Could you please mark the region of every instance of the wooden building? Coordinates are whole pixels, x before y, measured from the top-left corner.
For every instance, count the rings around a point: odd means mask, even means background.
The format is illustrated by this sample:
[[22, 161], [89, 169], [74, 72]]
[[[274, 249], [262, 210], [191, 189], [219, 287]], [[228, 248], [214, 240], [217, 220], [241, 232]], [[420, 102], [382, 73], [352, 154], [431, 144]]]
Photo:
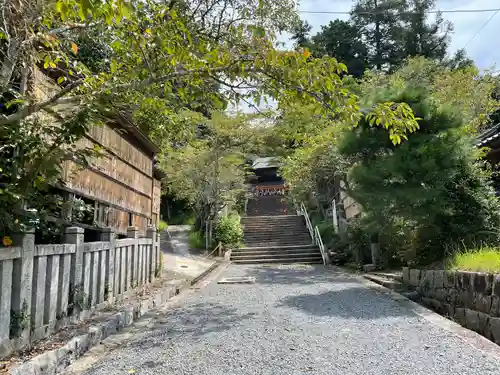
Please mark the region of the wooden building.
[[[97, 237], [101, 228], [110, 227], [120, 234], [125, 236], [128, 226], [136, 226], [140, 233], [144, 234], [148, 225], [158, 226], [160, 217], [161, 180], [164, 175], [154, 165], [155, 156], [158, 150], [151, 140], [132, 123], [130, 116], [122, 113], [103, 125], [91, 126], [85, 137], [79, 140], [78, 145], [82, 147], [99, 147], [101, 156], [93, 158], [85, 169], [71, 161], [66, 161], [63, 167], [63, 183], [56, 188], [70, 201], [79, 200], [90, 210], [84, 215], [77, 215], [70, 209], [62, 215], [62, 221], [67, 224], [78, 224], [86, 228], [89, 235]], [[35, 85], [39, 99], [53, 95], [54, 90], [59, 89], [53, 80], [38, 70]]]

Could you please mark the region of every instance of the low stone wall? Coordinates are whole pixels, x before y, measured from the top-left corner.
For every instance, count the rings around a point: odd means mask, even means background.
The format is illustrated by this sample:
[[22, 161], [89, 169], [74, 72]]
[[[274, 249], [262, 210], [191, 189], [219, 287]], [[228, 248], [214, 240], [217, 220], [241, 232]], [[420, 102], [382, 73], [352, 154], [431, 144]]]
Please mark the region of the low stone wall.
[[410, 269], [406, 267], [403, 271], [403, 282], [408, 286], [415, 288], [419, 293], [422, 303], [440, 313], [449, 317], [466, 328], [476, 331], [489, 339], [500, 345], [500, 274], [492, 274], [475, 272], [455, 271]]

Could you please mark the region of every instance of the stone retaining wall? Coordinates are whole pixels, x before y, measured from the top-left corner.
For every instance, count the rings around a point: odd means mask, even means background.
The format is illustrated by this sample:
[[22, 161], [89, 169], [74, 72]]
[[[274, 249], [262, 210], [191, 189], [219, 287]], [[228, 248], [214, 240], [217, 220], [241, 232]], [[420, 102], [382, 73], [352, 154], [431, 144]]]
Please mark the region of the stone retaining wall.
[[500, 345], [500, 274], [492, 274], [475, 272], [455, 271], [410, 269], [406, 266], [403, 270], [403, 282], [407, 285], [414, 288], [419, 292], [422, 302], [436, 311], [451, 318], [463, 326], [479, 333]]

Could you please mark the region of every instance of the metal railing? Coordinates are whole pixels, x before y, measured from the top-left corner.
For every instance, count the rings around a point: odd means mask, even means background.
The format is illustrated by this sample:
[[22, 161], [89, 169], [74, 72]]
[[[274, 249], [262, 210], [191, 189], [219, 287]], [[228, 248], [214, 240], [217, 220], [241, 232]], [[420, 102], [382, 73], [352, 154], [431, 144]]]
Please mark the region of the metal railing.
[[300, 205], [300, 214], [304, 216], [306, 223], [306, 225], [309, 231], [313, 244], [315, 243], [314, 229], [311, 222], [305, 206], [302, 202]]
[[319, 247], [322, 257], [324, 266], [329, 263], [329, 258], [326, 252], [324, 244], [322, 240], [321, 235], [317, 226], [313, 227], [308, 214], [306, 206], [302, 202], [297, 210], [298, 215], [303, 215], [305, 219], [307, 228], [308, 228], [311, 238], [313, 244], [315, 244]]
[[325, 250], [324, 244], [321, 237], [319, 230], [320, 229], [316, 226], [314, 229], [315, 237], [315, 241], [319, 248], [320, 249], [324, 265], [328, 264], [328, 256]]

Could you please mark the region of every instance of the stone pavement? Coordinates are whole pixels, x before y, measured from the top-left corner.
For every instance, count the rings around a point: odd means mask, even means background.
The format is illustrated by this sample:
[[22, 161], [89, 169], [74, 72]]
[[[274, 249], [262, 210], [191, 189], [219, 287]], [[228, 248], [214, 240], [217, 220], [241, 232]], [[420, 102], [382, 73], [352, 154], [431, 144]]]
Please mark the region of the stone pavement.
[[251, 276], [256, 278], [256, 284], [218, 284], [213, 282], [198, 291], [194, 290], [180, 303], [158, 312], [147, 321], [140, 322], [126, 340], [94, 354], [94, 359], [83, 366], [76, 361], [72, 374], [97, 375], [137, 374], [178, 375], [185, 374], [208, 375], [278, 375], [282, 374], [375, 375], [399, 374], [404, 375], [498, 375], [500, 371], [500, 349], [492, 343], [464, 338], [454, 323], [442, 324], [442, 320], [431, 314], [427, 317], [409, 303], [394, 300], [391, 295], [374, 289], [359, 277], [320, 266], [239, 266], [231, 265], [217, 278]]

